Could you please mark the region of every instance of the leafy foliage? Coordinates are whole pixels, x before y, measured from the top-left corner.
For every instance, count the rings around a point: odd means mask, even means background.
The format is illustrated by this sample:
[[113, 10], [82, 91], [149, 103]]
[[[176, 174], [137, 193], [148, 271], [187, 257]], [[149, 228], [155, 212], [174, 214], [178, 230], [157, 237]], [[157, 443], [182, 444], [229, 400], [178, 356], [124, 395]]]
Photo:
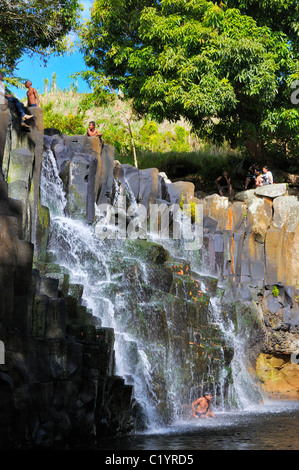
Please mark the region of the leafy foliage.
[[62, 134], [71, 135], [79, 135], [86, 134], [86, 126], [84, 120], [84, 115], [80, 114], [75, 115], [71, 113], [65, 115], [59, 112], [53, 111], [53, 104], [54, 103], [50, 102], [44, 106], [41, 102], [41, 106], [43, 107], [43, 120], [45, 128], [55, 128], [59, 130]]
[[269, 26], [274, 31], [280, 31], [287, 35], [292, 43], [292, 47], [298, 50], [299, 28], [299, 4], [293, 0], [227, 0], [226, 3], [229, 7], [234, 7], [239, 8], [241, 12], [253, 17], [259, 26]]
[[[158, 123], [165, 119], [175, 121], [183, 117], [190, 123], [199, 136], [217, 142], [229, 141], [232, 146], [245, 145], [254, 158], [265, 158], [264, 148], [270, 149], [274, 139], [284, 147], [292, 135], [292, 143], [297, 149], [298, 139], [298, 130], [294, 131], [298, 116], [290, 100], [292, 81], [299, 78], [298, 46], [296, 41], [298, 33], [298, 5], [292, 10], [294, 2], [275, 0], [267, 11], [270, 2], [253, 0], [241, 1], [227, 1], [227, 5], [203, 0], [131, 0], [97, 0], [94, 4], [91, 19], [83, 30], [81, 36], [86, 64], [109, 79], [111, 86], [123, 89], [126, 95], [132, 99], [135, 110], [142, 115], [151, 115]], [[285, 112], [289, 117], [289, 124], [285, 124]]]
[[35, 53], [43, 54], [45, 61], [49, 53], [54, 52], [63, 52], [67, 48], [64, 39], [67, 33], [76, 28], [78, 24], [77, 19], [80, 6], [79, 0], [53, 0], [49, 2], [46, 0], [29, 0], [25, 1], [17, 0], [1, 0], [0, 5], [0, 67], [7, 72], [12, 72], [16, 66], [18, 61], [24, 53], [31, 55]]

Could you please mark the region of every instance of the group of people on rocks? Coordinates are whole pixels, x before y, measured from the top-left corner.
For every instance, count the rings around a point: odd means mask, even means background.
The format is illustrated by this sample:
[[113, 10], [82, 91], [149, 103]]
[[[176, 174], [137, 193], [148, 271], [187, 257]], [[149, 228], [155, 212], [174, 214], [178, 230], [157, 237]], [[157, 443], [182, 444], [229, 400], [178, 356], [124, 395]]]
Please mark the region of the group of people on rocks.
[[[256, 187], [274, 184], [273, 179], [273, 175], [268, 166], [264, 165], [261, 172], [257, 163], [253, 163], [248, 170], [245, 182], [244, 189], [246, 190], [251, 188]], [[218, 177], [215, 181], [215, 183], [218, 189], [220, 196], [223, 196], [224, 191], [227, 190], [230, 197], [232, 193], [232, 186], [230, 177], [227, 171], [225, 170], [222, 175]]]
[[[0, 104], [4, 104], [5, 99], [10, 102], [14, 104], [18, 113], [20, 117], [20, 124], [23, 129], [29, 129], [34, 115], [28, 114], [23, 103], [16, 98], [13, 94], [7, 94], [5, 89], [4, 82], [4, 76], [0, 71]], [[28, 90], [26, 94], [27, 94], [27, 107], [39, 107], [40, 105], [39, 97], [36, 89], [32, 87], [32, 82], [26, 79], [25, 86]], [[86, 135], [91, 137], [96, 135], [102, 142], [102, 133], [96, 129], [94, 121], [90, 121], [89, 124]]]
[[259, 169], [259, 167], [257, 163], [255, 163], [248, 169], [248, 173], [245, 182], [245, 189], [248, 189], [248, 186], [263, 186], [271, 184], [273, 184], [273, 177], [272, 173], [269, 169], [265, 164], [262, 168], [262, 173]]

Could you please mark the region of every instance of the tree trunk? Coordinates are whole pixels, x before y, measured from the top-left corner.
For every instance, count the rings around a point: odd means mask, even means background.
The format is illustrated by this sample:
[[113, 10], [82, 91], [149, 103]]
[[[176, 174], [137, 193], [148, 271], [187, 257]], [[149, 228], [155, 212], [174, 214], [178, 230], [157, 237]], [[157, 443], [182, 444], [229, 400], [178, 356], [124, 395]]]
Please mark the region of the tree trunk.
[[128, 122], [128, 127], [131, 139], [132, 148], [134, 160], [134, 164], [137, 169], [138, 167], [138, 166], [136, 150], [134, 139], [131, 127], [130, 122]]
[[247, 137], [244, 142], [246, 149], [254, 162], [256, 162], [261, 165], [265, 165], [269, 163], [269, 157], [264, 145], [263, 141], [261, 139], [257, 138]]

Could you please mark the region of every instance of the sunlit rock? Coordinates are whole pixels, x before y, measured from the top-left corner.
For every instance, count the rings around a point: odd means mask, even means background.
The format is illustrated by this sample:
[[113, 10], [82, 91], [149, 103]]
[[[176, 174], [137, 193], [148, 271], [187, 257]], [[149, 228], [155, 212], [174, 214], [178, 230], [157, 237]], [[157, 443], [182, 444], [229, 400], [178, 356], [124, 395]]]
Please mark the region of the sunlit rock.
[[255, 194], [258, 196], [268, 197], [273, 199], [277, 197], [285, 195], [286, 191], [286, 185], [285, 183], [281, 183], [279, 184], [268, 185], [257, 187], [255, 190]]

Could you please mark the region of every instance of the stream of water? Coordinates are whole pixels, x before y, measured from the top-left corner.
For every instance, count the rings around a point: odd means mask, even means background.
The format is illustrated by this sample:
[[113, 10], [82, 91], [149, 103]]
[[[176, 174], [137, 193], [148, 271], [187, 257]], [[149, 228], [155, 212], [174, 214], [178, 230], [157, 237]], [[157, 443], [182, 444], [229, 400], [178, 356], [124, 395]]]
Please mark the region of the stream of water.
[[[44, 155], [41, 183], [41, 203], [49, 208], [51, 219], [51, 236], [48, 249], [54, 253], [59, 262], [70, 273], [70, 282], [84, 285], [83, 301], [93, 314], [101, 318], [102, 325], [115, 329], [116, 335], [115, 349], [117, 374], [129, 378], [132, 373], [131, 365], [125, 359], [123, 344], [137, 346], [139, 366], [133, 371], [135, 395], [144, 408], [148, 419], [147, 432], [128, 437], [108, 440], [100, 445], [100, 449], [133, 449], [137, 450], [152, 449], [178, 449], [198, 450], [221, 449], [299, 449], [298, 431], [299, 403], [275, 403], [252, 406], [252, 402], [263, 402], [260, 391], [256, 392], [250, 376], [246, 375], [245, 359], [242, 353], [242, 345], [236, 336], [233, 324], [229, 322], [225, 324], [219, 314], [219, 307], [217, 299], [211, 299], [213, 321], [219, 324], [225, 336], [227, 343], [232, 345], [235, 352], [232, 364], [234, 384], [230, 393], [234, 402], [238, 403], [238, 408], [233, 411], [226, 411], [223, 399], [218, 400], [217, 416], [215, 420], [175, 421], [170, 427], [164, 428], [159, 422], [154, 405], [155, 401], [150, 362], [145, 350], [139, 342], [124, 330], [120, 330], [115, 317], [115, 307], [109, 297], [109, 289], [118, 283], [118, 275], [112, 273], [108, 262], [111, 252], [111, 246], [94, 236], [93, 228], [77, 220], [65, 215], [66, 200], [53, 153], [47, 150]], [[146, 279], [146, 266], [141, 265], [142, 274]], [[171, 251], [174, 247], [169, 245], [165, 247]], [[118, 303], [123, 302], [119, 296]], [[170, 388], [172, 375], [170, 373]]]

